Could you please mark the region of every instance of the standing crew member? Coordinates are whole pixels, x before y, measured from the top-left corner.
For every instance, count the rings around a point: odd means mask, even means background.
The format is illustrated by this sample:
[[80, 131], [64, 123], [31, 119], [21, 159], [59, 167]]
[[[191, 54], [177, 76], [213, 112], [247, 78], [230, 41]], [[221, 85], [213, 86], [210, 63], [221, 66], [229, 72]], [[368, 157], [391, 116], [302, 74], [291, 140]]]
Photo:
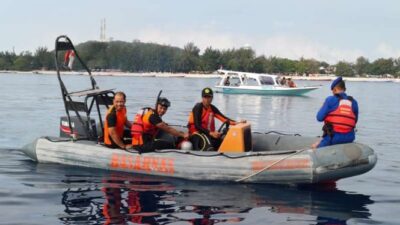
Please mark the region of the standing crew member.
[[346, 90], [345, 83], [342, 78], [343, 77], [339, 77], [332, 82], [331, 89], [334, 96], [327, 97], [322, 107], [317, 114], [317, 120], [321, 122], [324, 121], [323, 131], [324, 131], [322, 140], [312, 145], [313, 148], [322, 147], [336, 144], [349, 143], [353, 142], [355, 138], [355, 134], [354, 129], [356, 125], [358, 118], [358, 104], [356, 100], [351, 96], [347, 96], [345, 92]]
[[127, 120], [126, 113], [127, 113], [125, 105], [126, 99], [126, 95], [122, 92], [116, 92], [113, 101], [113, 106], [109, 108], [108, 113], [107, 111], [104, 127], [104, 144], [108, 147], [113, 148], [117, 148], [126, 149], [132, 146], [125, 144], [123, 140], [125, 127], [130, 127], [131, 123]]
[[170, 142], [164, 140], [156, 139], [157, 134], [160, 129], [174, 136], [184, 138], [188, 138], [189, 134], [177, 130], [167, 125], [161, 118], [167, 111], [170, 106], [170, 101], [166, 98], [158, 98], [157, 103], [157, 112], [151, 108], [143, 108], [136, 114], [134, 122], [131, 128], [132, 140], [132, 144], [134, 148], [141, 152], [149, 152], [153, 151], [157, 149], [170, 149], [175, 148], [174, 144]]
[[[223, 123], [227, 122], [231, 125], [235, 125], [237, 121], [230, 119], [221, 113], [218, 108], [211, 104], [213, 97], [213, 93], [212, 89], [207, 87], [202, 90], [202, 102], [197, 103], [193, 108], [189, 116], [189, 120], [188, 124], [190, 137], [195, 149], [200, 150], [217, 150], [222, 142], [221, 133], [215, 130], [215, 117]], [[200, 140], [207, 143], [202, 143], [203, 149], [199, 146]], [[239, 122], [245, 122], [244, 120]]]

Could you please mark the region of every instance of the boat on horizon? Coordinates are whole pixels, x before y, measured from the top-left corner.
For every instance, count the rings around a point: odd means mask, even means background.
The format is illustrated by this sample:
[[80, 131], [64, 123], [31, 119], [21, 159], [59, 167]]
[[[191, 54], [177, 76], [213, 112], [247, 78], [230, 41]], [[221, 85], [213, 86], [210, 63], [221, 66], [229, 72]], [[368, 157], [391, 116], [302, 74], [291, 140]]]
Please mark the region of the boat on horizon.
[[215, 87], [217, 92], [228, 94], [244, 94], [267, 95], [283, 95], [296, 96], [303, 95], [311, 91], [318, 89], [320, 87], [314, 86], [307, 86], [291, 87], [280, 84], [279, 75], [264, 74], [245, 72], [226, 70], [221, 69], [216, 71], [223, 76], [222, 77], [218, 84]]

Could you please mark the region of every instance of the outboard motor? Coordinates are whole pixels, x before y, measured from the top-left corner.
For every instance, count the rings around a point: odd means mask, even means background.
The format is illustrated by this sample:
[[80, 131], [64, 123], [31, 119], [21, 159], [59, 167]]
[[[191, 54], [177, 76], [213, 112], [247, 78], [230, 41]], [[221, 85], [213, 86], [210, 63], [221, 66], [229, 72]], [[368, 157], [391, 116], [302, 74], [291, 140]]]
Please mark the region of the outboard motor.
[[[96, 124], [94, 119], [90, 119], [90, 120], [89, 124], [86, 117], [82, 117], [83, 125], [77, 116], [71, 116], [71, 125], [73, 129], [73, 137], [77, 139], [96, 139], [97, 137], [97, 133]], [[69, 126], [68, 117], [64, 116], [60, 118], [60, 137], [71, 137], [71, 130]]]

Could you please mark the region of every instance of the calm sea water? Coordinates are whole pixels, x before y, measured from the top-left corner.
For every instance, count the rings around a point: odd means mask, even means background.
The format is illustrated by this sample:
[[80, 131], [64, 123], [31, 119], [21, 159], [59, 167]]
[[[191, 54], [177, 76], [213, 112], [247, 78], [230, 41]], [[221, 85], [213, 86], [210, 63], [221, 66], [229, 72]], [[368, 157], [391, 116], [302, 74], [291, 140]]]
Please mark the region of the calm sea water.
[[[359, 101], [360, 115], [356, 140], [372, 147], [378, 153], [378, 165], [367, 174], [338, 181], [336, 187], [291, 187], [275, 185], [247, 185], [239, 184], [198, 182], [112, 172], [50, 164], [36, 164], [17, 150], [39, 136], [47, 135], [58, 136], [59, 117], [65, 113], [56, 76], [48, 75], [32, 75], [0, 74], [0, 172], [0, 224], [209, 224], [399, 224], [397, 217], [400, 213], [400, 138], [400, 83], [348, 82], [348, 93]], [[246, 119], [251, 122], [253, 131], [267, 132], [271, 130], [313, 136], [320, 135], [321, 124], [316, 122], [315, 115], [325, 97], [330, 94], [329, 82], [299, 82], [298, 85], [321, 85], [320, 89], [304, 97], [232, 95], [215, 94], [214, 104], [233, 119]], [[163, 89], [163, 96], [171, 99], [172, 105], [163, 119], [171, 124], [186, 125], [189, 111], [200, 98], [200, 89], [216, 84], [216, 79], [177, 78], [95, 77], [101, 88], [115, 88], [126, 92], [128, 99], [127, 108], [131, 120], [137, 110], [145, 106], [153, 106], [158, 91]], [[66, 78], [67, 84], [77, 90], [88, 86], [87, 76], [71, 76]]]

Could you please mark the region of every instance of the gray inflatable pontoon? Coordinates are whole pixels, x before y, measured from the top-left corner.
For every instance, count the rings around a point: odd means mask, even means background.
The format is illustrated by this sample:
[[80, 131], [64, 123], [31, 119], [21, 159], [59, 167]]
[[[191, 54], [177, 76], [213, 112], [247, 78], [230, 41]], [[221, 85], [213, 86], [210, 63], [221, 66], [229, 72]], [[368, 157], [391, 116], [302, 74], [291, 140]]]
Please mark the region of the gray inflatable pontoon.
[[359, 143], [350, 143], [330, 146], [313, 150], [308, 148], [317, 138], [271, 134], [252, 133], [252, 151], [238, 153], [202, 151], [189, 151], [173, 149], [169, 150], [160, 150], [155, 152], [140, 154], [134, 151], [128, 151], [108, 148], [91, 141], [70, 141], [69, 139], [44, 137], [38, 139], [23, 148], [23, 152], [38, 163], [57, 163], [61, 164], [127, 172], [181, 178], [193, 180], [207, 180], [258, 183], [281, 183], [304, 184], [335, 181], [344, 178], [362, 174], [372, 169], [377, 161], [377, 156], [371, 148]]

